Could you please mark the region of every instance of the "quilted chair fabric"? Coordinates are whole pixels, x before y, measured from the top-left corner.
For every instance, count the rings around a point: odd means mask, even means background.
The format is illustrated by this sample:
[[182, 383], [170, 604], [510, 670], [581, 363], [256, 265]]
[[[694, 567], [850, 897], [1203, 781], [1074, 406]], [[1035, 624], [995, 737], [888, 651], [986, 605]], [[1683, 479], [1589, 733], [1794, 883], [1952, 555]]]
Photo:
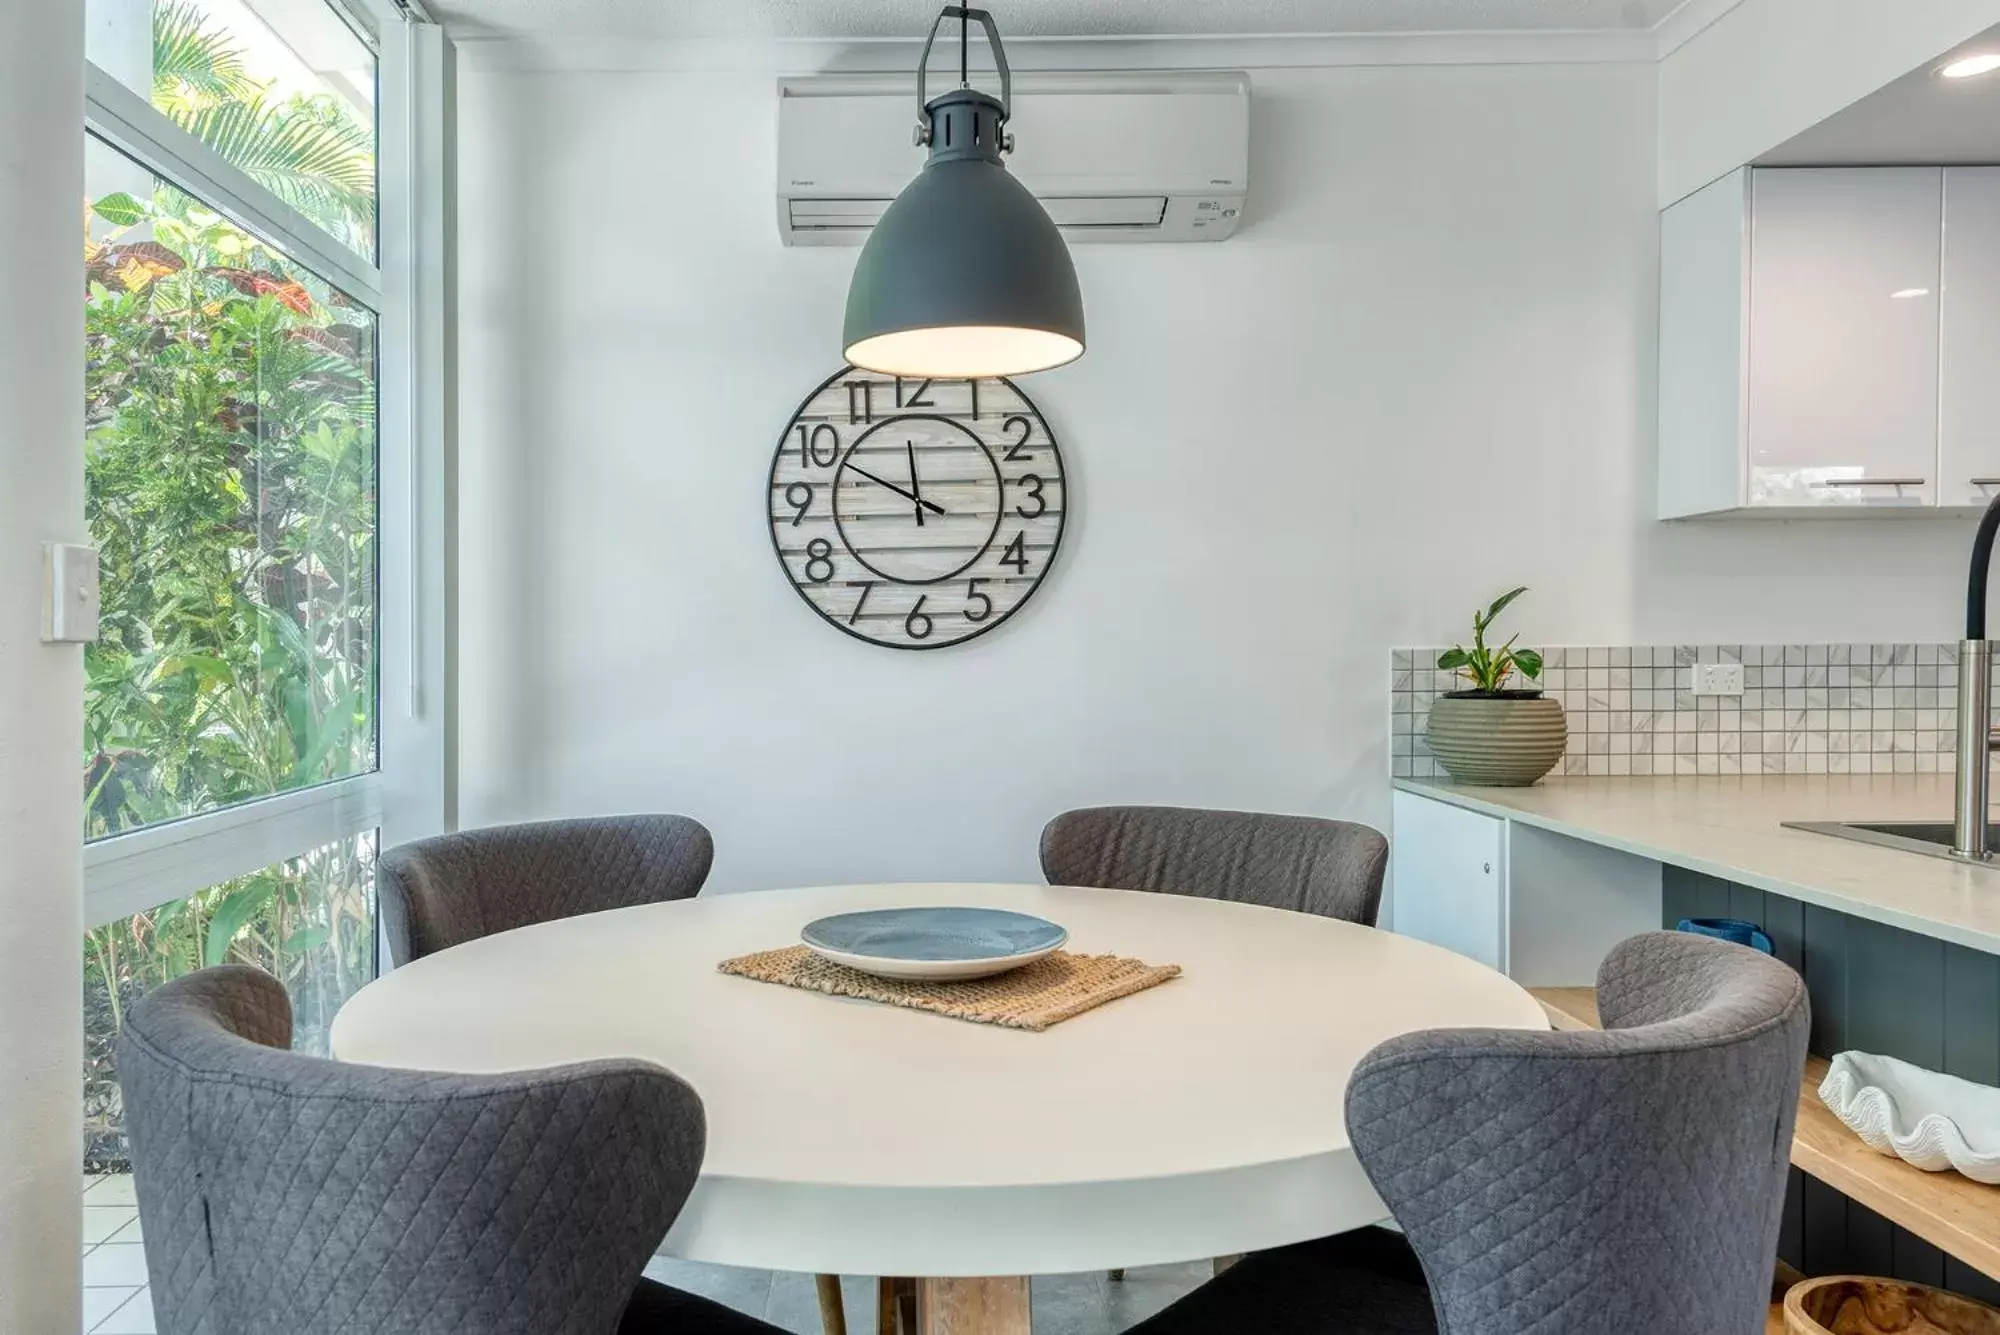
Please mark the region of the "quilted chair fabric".
[[1805, 988], [1792, 969], [1756, 951], [1689, 934], [1660, 932], [1621, 942], [1602, 963], [1597, 984], [1605, 1032], [1427, 1031], [1392, 1039], [1365, 1056], [1349, 1085], [1346, 1121], [1360, 1162], [1407, 1236], [1372, 1229], [1253, 1256], [1133, 1331], [1131, 1335], [1191, 1335], [1255, 1330], [1265, 1335], [1399, 1335], [1438, 1331], [1442, 1335], [1755, 1335], [1763, 1330], [1809, 1023]]
[[641, 1272], [692, 1190], [706, 1144], [702, 1104], [692, 1089], [661, 1068], [637, 1061], [607, 1061], [485, 1077], [356, 1066], [289, 1052], [291, 1009], [281, 984], [255, 969], [224, 965], [164, 984], [133, 1008], [120, 1041], [119, 1061], [156, 1322], [163, 1335], [764, 1335], [774, 1327], [641, 1279]]
[[1041, 866], [1050, 884], [1162, 892], [1262, 905], [1375, 925], [1389, 846], [1383, 835], [1364, 825], [1321, 818], [1167, 807], [1122, 806], [1079, 809], [1059, 815], [1044, 828], [1040, 845]]
[[518, 824], [451, 833], [402, 845], [383, 854], [377, 871], [380, 912], [392, 964], [397, 966], [454, 945], [510, 929], [598, 911], [695, 897], [713, 861], [713, 840], [700, 822], [678, 815], [633, 815]]

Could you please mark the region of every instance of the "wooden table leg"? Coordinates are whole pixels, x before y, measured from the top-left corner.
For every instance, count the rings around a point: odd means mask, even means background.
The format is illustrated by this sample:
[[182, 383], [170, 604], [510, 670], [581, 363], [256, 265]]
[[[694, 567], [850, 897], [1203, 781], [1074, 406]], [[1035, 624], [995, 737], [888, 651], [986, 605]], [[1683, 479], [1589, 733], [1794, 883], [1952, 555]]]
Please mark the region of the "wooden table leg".
[[815, 1276], [817, 1293], [822, 1321], [823, 1335], [847, 1335], [842, 1289], [838, 1276], [820, 1274]]
[[924, 1279], [920, 1285], [918, 1335], [1031, 1335], [1030, 1282], [1025, 1276], [963, 1279]]

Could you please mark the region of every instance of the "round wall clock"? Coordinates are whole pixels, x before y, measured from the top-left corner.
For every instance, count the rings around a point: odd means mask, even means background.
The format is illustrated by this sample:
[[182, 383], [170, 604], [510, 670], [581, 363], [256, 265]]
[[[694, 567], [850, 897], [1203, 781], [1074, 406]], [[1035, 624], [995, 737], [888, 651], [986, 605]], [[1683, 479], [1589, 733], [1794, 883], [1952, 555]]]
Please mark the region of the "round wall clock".
[[928, 649], [959, 643], [993, 629], [1020, 608], [1045, 578], [1060, 545], [1066, 509], [1066, 487], [1058, 445], [1036, 406], [1007, 379], [916, 381], [845, 367], [809, 394], [779, 440], [771, 468], [768, 501], [774, 547], [794, 588], [823, 619], [858, 638], [895, 648]]

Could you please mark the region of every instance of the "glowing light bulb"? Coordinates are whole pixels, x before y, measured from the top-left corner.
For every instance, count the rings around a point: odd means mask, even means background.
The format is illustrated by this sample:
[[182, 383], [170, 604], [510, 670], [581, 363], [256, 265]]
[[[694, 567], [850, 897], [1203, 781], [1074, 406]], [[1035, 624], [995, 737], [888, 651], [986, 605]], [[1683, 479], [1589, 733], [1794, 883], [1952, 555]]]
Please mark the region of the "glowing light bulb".
[[2000, 70], [2000, 53], [1988, 52], [1957, 59], [1943, 66], [1940, 72], [1943, 78], [1960, 79], [1974, 77]]

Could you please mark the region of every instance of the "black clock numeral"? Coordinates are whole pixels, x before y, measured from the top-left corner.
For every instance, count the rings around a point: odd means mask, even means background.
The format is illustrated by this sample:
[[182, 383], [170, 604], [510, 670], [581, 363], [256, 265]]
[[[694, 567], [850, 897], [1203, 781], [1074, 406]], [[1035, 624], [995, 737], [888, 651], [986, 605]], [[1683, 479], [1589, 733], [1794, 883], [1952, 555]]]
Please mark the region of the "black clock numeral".
[[1033, 425], [1027, 417], [1018, 415], [1007, 417], [1003, 424], [1003, 431], [1010, 432], [1016, 427], [1020, 428], [1020, 439], [1009, 441], [1006, 453], [1002, 456], [1002, 462], [1018, 462], [1030, 460], [1031, 456], [1026, 446], [1033, 433]]
[[850, 425], [874, 422], [872, 410], [872, 396], [873, 382], [864, 380], [850, 380], [842, 382], [848, 393], [848, 421]]
[[1028, 570], [1028, 561], [1025, 549], [1025, 533], [1017, 533], [1007, 545], [998, 563], [1003, 566], [1008, 566], [1023, 574]]
[[1048, 511], [1048, 505], [1044, 495], [1044, 479], [1035, 474], [1030, 473], [1011, 480], [1016, 484], [1028, 489], [1028, 499], [1034, 503], [1035, 508], [1031, 511], [1024, 505], [1017, 505], [1014, 512], [1023, 519], [1037, 519]]
[[980, 591], [978, 586], [987, 580], [981, 577], [973, 577], [969, 581], [966, 595], [968, 602], [976, 602], [980, 606], [976, 615], [969, 606], [962, 614], [967, 621], [977, 624], [986, 620], [992, 615], [994, 605], [991, 597]]
[[912, 640], [926, 640], [933, 632], [934, 626], [933, 619], [922, 611], [928, 595], [920, 595], [905, 621], [905, 631]]
[[[827, 423], [813, 424], [810, 428], [804, 423], [795, 426], [799, 439], [799, 448], [802, 465], [809, 467], [830, 467], [837, 461], [840, 448], [840, 440], [836, 428]], [[824, 454], [820, 451], [824, 442]]]
[[906, 399], [904, 391], [905, 380], [898, 375], [895, 380], [896, 407], [900, 408], [907, 407], [936, 407], [935, 401], [924, 397], [934, 382], [927, 378], [920, 382]]
[[809, 511], [815, 494], [815, 489], [810, 483], [795, 481], [787, 486], [784, 494], [785, 502], [793, 508], [794, 513], [790, 523], [792, 527], [798, 527]]
[[977, 421], [981, 415], [979, 400], [979, 380], [975, 378], [967, 381], [970, 389], [971, 417]]
[[855, 625], [867, 600], [870, 593], [875, 585], [873, 580], [865, 582], [862, 586], [861, 593], [847, 621], [848, 626]]
[[832, 544], [824, 537], [813, 539], [806, 547], [807, 561], [804, 568], [805, 578], [812, 584], [826, 584], [833, 578], [834, 568], [831, 558]]

